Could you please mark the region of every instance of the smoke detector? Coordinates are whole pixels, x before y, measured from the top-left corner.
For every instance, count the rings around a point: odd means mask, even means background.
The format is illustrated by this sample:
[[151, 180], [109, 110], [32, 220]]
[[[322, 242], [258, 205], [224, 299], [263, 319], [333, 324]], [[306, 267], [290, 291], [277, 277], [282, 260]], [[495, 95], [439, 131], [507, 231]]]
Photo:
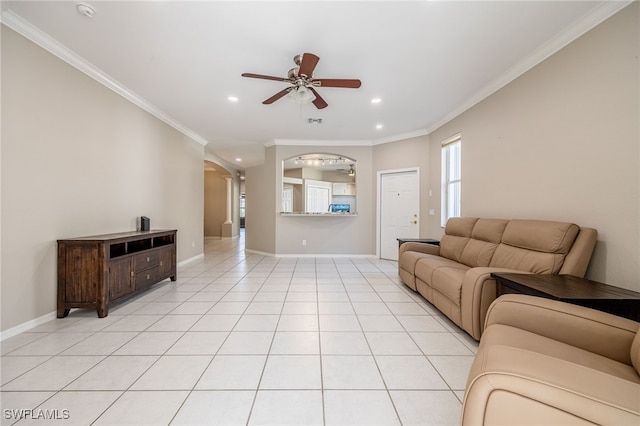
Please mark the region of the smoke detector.
[[77, 12], [84, 17], [89, 18], [93, 18], [95, 14], [95, 9], [92, 7], [84, 3], [80, 3], [76, 5]]

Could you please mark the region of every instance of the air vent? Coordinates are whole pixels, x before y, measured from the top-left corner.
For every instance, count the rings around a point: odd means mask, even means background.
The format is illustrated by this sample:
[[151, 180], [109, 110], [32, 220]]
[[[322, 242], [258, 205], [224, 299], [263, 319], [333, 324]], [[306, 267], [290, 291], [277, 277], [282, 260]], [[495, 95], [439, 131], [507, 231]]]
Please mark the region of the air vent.
[[317, 125], [322, 124], [323, 119], [321, 118], [308, 118], [308, 124], [315, 124]]

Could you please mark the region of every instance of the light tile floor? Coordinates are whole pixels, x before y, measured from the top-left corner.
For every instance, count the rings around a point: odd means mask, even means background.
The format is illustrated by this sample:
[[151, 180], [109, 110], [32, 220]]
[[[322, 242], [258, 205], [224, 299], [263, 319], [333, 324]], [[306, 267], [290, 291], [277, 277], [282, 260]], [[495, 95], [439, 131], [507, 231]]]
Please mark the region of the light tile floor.
[[419, 296], [400, 283], [395, 262], [376, 259], [344, 258], [275, 258], [245, 253], [243, 237], [232, 240], [206, 240], [204, 258], [179, 267], [177, 282], [166, 281], [132, 299], [112, 305], [108, 317], [99, 320], [93, 310], [74, 310], [66, 319], [57, 319], [2, 342], [0, 361], [2, 424], [72, 425], [440, 425], [459, 424], [464, 385], [478, 345]]

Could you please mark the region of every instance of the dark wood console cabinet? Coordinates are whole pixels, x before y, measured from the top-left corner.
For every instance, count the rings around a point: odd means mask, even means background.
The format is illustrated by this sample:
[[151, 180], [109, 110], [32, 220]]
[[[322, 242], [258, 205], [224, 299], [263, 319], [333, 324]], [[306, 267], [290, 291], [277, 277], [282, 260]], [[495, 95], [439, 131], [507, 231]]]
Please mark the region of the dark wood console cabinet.
[[58, 240], [58, 291], [57, 314], [58, 318], [66, 317], [71, 308], [95, 308], [99, 318], [107, 317], [110, 303], [129, 296], [167, 278], [176, 281], [176, 230], [156, 230], [154, 231], [135, 231], [104, 235]]

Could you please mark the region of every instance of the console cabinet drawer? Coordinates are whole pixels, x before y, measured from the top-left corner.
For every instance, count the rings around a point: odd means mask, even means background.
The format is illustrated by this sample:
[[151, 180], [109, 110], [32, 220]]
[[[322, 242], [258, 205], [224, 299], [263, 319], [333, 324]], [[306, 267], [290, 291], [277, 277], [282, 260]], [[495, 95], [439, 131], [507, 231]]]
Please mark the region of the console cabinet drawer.
[[157, 250], [149, 252], [134, 256], [133, 261], [134, 266], [133, 266], [136, 273], [139, 271], [155, 267], [159, 264], [159, 254]]
[[158, 277], [160, 276], [159, 271], [155, 268], [145, 270], [141, 271], [135, 273], [135, 289], [138, 290], [143, 289], [157, 282]]

